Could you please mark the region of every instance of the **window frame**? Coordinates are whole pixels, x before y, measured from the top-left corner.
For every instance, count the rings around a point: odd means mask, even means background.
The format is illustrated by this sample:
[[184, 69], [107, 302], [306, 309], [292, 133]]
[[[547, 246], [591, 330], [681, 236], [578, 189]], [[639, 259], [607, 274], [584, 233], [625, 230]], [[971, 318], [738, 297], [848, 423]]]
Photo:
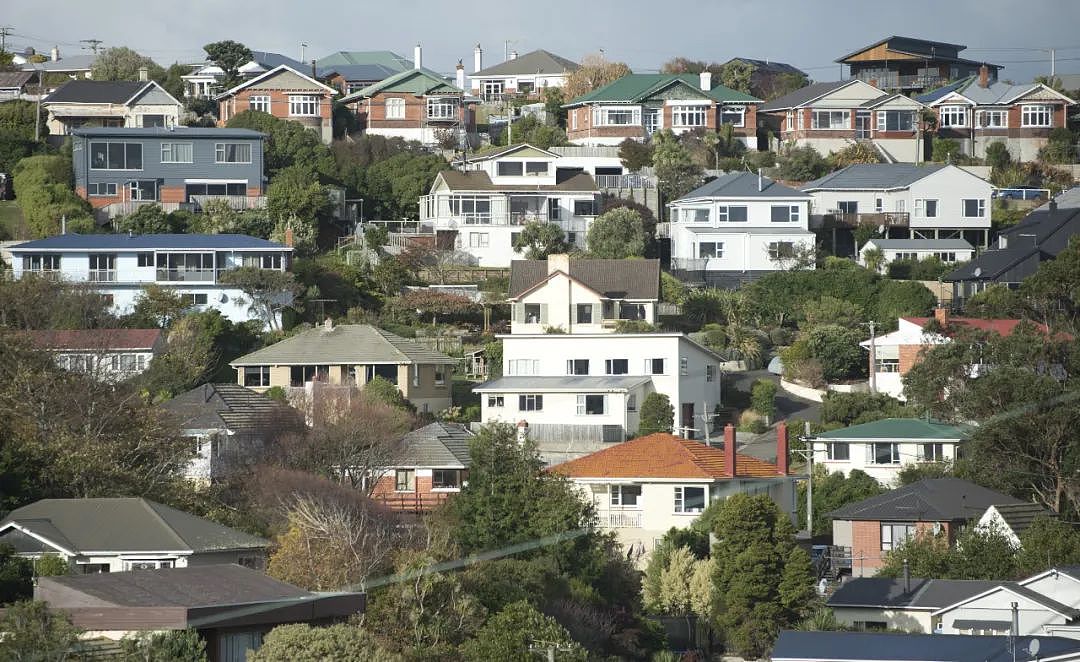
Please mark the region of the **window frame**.
[[505, 396], [501, 395], [488, 395], [487, 400], [487, 406], [490, 408], [501, 408], [505, 407]]
[[921, 446], [919, 454], [921, 462], [945, 462], [944, 448], [945, 444], [942, 442], [924, 442], [919, 445]]
[[401, 493], [416, 492], [416, 469], [400, 468], [395, 470], [395, 475], [394, 492]]
[[[895, 442], [873, 442], [867, 445], [869, 450], [868, 464], [872, 466], [899, 466], [901, 462], [899, 443]], [[887, 448], [889, 457], [889, 462], [882, 462], [878, 460], [884, 455], [878, 452], [881, 447]]]
[[[593, 126], [638, 126], [642, 125], [642, 111], [641, 106], [598, 106], [593, 107]], [[628, 121], [611, 122], [613, 117], [625, 117]]]
[[[239, 142], [220, 142], [215, 144], [215, 164], [252, 164], [252, 147], [251, 143]], [[230, 160], [229, 158], [230, 146], [235, 152], [236, 160]], [[246, 152], [246, 160], [241, 159]]]
[[[651, 358], [649, 359], [645, 359], [646, 365], [646, 374], [655, 375], [661, 375], [666, 374], [666, 359], [662, 358]], [[657, 362], [659, 362], [659, 372], [656, 370], [657, 366]]]
[[[674, 498], [673, 509], [673, 513], [681, 515], [691, 514], [696, 515], [701, 513], [708, 505], [709, 499], [708, 491], [704, 486], [692, 485], [682, 485], [674, 487], [673, 494]], [[687, 490], [701, 491], [702, 495], [702, 506], [699, 508], [687, 508]]]
[[826, 447], [826, 456], [828, 461], [843, 462], [850, 462], [850, 442], [827, 442]]
[[426, 117], [430, 120], [457, 120], [459, 109], [458, 101], [455, 97], [438, 96], [426, 98]]
[[[139, 142], [127, 141], [91, 140], [88, 147], [90, 155], [89, 164], [89, 170], [104, 171], [142, 171], [144, 163], [143, 143]], [[123, 156], [123, 167], [110, 167], [111, 152], [113, 144], [121, 146], [121, 152]], [[96, 145], [105, 145], [105, 160], [104, 167], [95, 166], [94, 161], [94, 150]], [[137, 148], [138, 154], [138, 167], [129, 167], [130, 154], [128, 148]]]
[[543, 394], [519, 394], [519, 402], [518, 411], [523, 412], [531, 411], [538, 412], [543, 411]]
[[[567, 375], [578, 376], [585, 376], [589, 374], [589, 359], [567, 359]], [[578, 370], [583, 366], [583, 372]]]
[[977, 130], [988, 129], [1007, 129], [1009, 124], [1008, 119], [1008, 111], [1003, 109], [987, 109], [976, 111], [976, 116], [975, 127]]
[[321, 117], [322, 98], [320, 95], [304, 94], [294, 94], [288, 96], [288, 117]]
[[[748, 222], [748, 205], [720, 205], [717, 217], [718, 222], [739, 223]], [[732, 218], [732, 210], [741, 210], [741, 212], [736, 212], [734, 216], [740, 216], [743, 218]]]
[[[916, 129], [917, 123], [916, 111], [912, 110], [880, 110], [876, 112], [875, 125], [877, 132], [911, 132]], [[908, 118], [908, 128], [901, 128], [902, 123], [901, 118], [905, 116]], [[890, 118], [894, 118], [893, 126], [890, 129]]]
[[[437, 468], [432, 470], [432, 491], [460, 491], [462, 482], [460, 469], [453, 468]], [[453, 477], [451, 481], [446, 480], [447, 474]], [[443, 474], [441, 481], [439, 478], [440, 473]]]
[[[721, 105], [718, 111], [718, 125], [730, 124], [732, 127], [741, 128], [745, 126], [746, 106], [738, 105]], [[727, 116], [732, 116], [737, 114], [739, 118], [738, 122], [727, 122], [723, 119]]]
[[406, 102], [404, 98], [400, 97], [387, 97], [384, 101], [384, 117], [388, 120], [402, 120], [406, 119]]
[[[244, 366], [244, 387], [270, 387], [270, 365], [263, 366]], [[257, 374], [253, 374], [253, 371], [257, 371]]]
[[[585, 394], [577, 394], [576, 399], [576, 416], [602, 416], [608, 414], [607, 400], [607, 396], [603, 394], [596, 394], [589, 393]], [[599, 398], [599, 411], [596, 410], [596, 399]]]
[[[625, 358], [618, 358], [614, 359], [605, 359], [605, 375], [625, 375], [629, 374], [629, 360]], [[623, 371], [615, 371], [621, 367]]]
[[270, 114], [271, 112], [271, 97], [268, 95], [252, 95], [248, 97], [248, 110], [258, 111]]
[[[986, 218], [986, 200], [983, 198], [975, 198], [973, 199], [962, 199], [962, 216], [965, 218]], [[975, 209], [976, 213], [973, 215], [969, 214], [969, 203], [975, 203]]]
[[[934, 219], [938, 218], [938, 213], [939, 199], [920, 198], [915, 200], [915, 218], [921, 218]], [[927, 214], [932, 206], [933, 214]]]
[[[811, 130], [852, 130], [850, 110], [815, 110], [811, 109]], [[821, 120], [823, 115], [828, 117], [828, 124], [823, 126]], [[837, 119], [841, 120], [839, 122], [835, 121]]]
[[[698, 259], [722, 259], [724, 250], [724, 242], [698, 242]], [[706, 247], [711, 247], [711, 250], [710, 250]]]
[[[609, 499], [609, 508], [617, 510], [641, 510], [642, 506], [641, 502], [642, 498], [642, 485], [638, 484], [616, 484], [610, 486]], [[632, 503], [627, 503], [627, 496], [632, 496]]]
[[[160, 145], [161, 148], [160, 159], [161, 164], [189, 164], [194, 163], [193, 155], [194, 155], [193, 142], [162, 142]], [[181, 156], [176, 156], [177, 147], [186, 148], [186, 160]]]
[[[779, 222], [800, 222], [800, 210], [798, 205], [770, 205], [770, 221], [774, 223]], [[778, 214], [786, 217], [778, 219]]]
[[680, 104], [671, 106], [672, 128], [695, 128], [707, 126], [707, 121], [708, 107], [704, 105], [696, 105]]
[[[917, 528], [915, 523], [911, 522], [898, 522], [889, 521], [885, 522], [880, 522], [880, 530], [881, 551], [891, 551], [908, 540], [914, 538], [917, 534]], [[903, 530], [902, 540], [897, 540], [895, 535], [898, 530]], [[887, 530], [889, 535], [885, 536]]]
[[964, 105], [957, 105], [944, 105], [940, 107], [939, 114], [940, 126], [944, 128], [968, 128], [968, 123], [969, 108]]
[[795, 255], [795, 242], [789, 241], [776, 241], [768, 243], [767, 248], [768, 258], [771, 260], [792, 259]]
[[[1054, 125], [1054, 106], [1049, 104], [1023, 104], [1021, 107], [1021, 128], [1052, 128]], [[1036, 117], [1045, 113], [1045, 120], [1035, 120]]]
[[[87, 197], [115, 197], [118, 193], [118, 185], [114, 182], [96, 182], [87, 184]], [[102, 187], [105, 187], [105, 193], [101, 192]]]
[[[575, 319], [577, 324], [593, 324], [593, 304], [589, 303], [577, 303], [575, 309]], [[587, 311], [586, 315], [581, 314], [583, 311]]]

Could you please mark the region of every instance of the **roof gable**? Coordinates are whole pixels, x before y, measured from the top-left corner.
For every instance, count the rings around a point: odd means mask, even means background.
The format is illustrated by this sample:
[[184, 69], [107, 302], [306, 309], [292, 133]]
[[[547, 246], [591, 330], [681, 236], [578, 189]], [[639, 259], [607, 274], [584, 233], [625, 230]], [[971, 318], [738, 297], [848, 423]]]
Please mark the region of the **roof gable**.
[[490, 76], [521, 75], [537, 74], [544, 75], [558, 75], [575, 71], [581, 66], [577, 63], [542, 49], [538, 49], [515, 58], [481, 70], [470, 75], [471, 78]]
[[820, 82], [812, 83], [766, 103], [759, 109], [763, 111], [774, 111], [785, 110], [802, 107], [825, 96], [830, 93], [853, 84], [855, 80], [827, 82]]
[[341, 102], [349, 102], [364, 98], [368, 98], [380, 93], [405, 93], [417, 96], [423, 96], [429, 94], [465, 94], [463, 90], [450, 83], [440, 75], [426, 68], [403, 71], [348, 95]]
[[1018, 499], [957, 478], [939, 478], [922, 480], [855, 503], [846, 505], [828, 514], [831, 518], [842, 520], [881, 521], [885, 520], [935, 522], [972, 520], [980, 517], [990, 505], [999, 504], [1024, 503]]
[[204, 384], [161, 403], [159, 408], [171, 416], [184, 430], [228, 430], [232, 432], [245, 432], [280, 431], [284, 428], [294, 427], [299, 430], [303, 424], [303, 417], [298, 411], [265, 395], [234, 383]]
[[[86, 79], [70, 80], [50, 94], [41, 102], [45, 105], [63, 103], [106, 104], [126, 105], [143, 91], [158, 85], [152, 81], [97, 81]], [[173, 100], [179, 106], [179, 101]]]
[[640, 103], [651, 98], [680, 99], [688, 97], [673, 95], [669, 88], [676, 86], [695, 99], [711, 99], [715, 101], [736, 103], [741, 102], [750, 103], [761, 102], [757, 98], [720, 85], [715, 85], [707, 92], [700, 89], [698, 76], [693, 74], [635, 74], [631, 73], [571, 101], [563, 107], [570, 107], [591, 103]]
[[[632, 260], [576, 259], [570, 258], [568, 276], [608, 298], [640, 300], [658, 300], [660, 271], [659, 259]], [[515, 300], [549, 278], [548, 262], [543, 260], [512, 260], [511, 268], [509, 297]]]
[[239, 84], [217, 96], [216, 99], [222, 99], [231, 96], [244, 89], [261, 85], [279, 76], [287, 76], [290, 88], [298, 87], [298, 83], [304, 88], [308, 88], [334, 94], [338, 92], [335, 88], [328, 86], [285, 64], [281, 64], [273, 69]]
[[469, 453], [469, 442], [473, 435], [464, 426], [452, 423], [435, 422], [404, 435], [397, 453], [395, 461], [401, 466], [431, 467], [435, 468], [470, 467], [471, 457]]

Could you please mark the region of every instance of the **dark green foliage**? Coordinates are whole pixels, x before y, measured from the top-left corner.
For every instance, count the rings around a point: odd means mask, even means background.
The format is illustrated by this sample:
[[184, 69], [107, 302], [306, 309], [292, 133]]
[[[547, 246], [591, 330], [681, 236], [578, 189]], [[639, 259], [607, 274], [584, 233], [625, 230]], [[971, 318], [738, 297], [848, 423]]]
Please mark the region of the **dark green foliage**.
[[13, 181], [18, 203], [28, 228], [37, 238], [60, 234], [62, 218], [66, 218], [68, 231], [92, 231], [94, 224], [90, 216], [89, 205], [71, 190], [72, 173], [70, 159], [58, 156], [31, 156], [20, 160], [13, 170]]
[[671, 432], [674, 424], [674, 409], [667, 395], [655, 392], [645, 397], [640, 406], [638, 435], [642, 436], [658, 432]]
[[916, 463], [905, 464], [901, 469], [896, 480], [897, 486], [901, 486], [911, 484], [926, 479], [950, 477], [954, 475], [952, 463], [948, 462], [920, 462]]
[[937, 280], [956, 269], [957, 265], [944, 263], [934, 255], [920, 260], [895, 260], [888, 265], [888, 274], [889, 278], [904, 280], [925, 281]]
[[752, 409], [759, 414], [767, 419], [771, 419], [775, 412], [776, 408], [776, 397], [778, 389], [777, 383], [770, 379], [759, 379], [753, 384], [751, 393], [752, 405]]
[[[813, 531], [815, 535], [828, 534], [832, 532], [832, 523], [828, 513], [850, 503], [854, 503], [883, 493], [886, 489], [866, 473], [857, 469], [851, 471], [847, 476], [840, 472], [829, 473], [824, 467], [819, 464], [814, 467], [813, 480]], [[799, 484], [798, 519], [800, 526], [805, 526], [806, 517], [805, 502], [805, 484]]]
[[904, 559], [908, 561], [909, 572], [912, 576], [948, 579], [983, 580], [1007, 580], [1017, 578], [1017, 553], [1004, 533], [972, 526], [965, 529], [958, 535], [954, 544], [950, 545], [944, 533], [936, 535], [925, 533], [915, 536], [884, 555], [880, 575], [888, 577], [902, 576]]
[[821, 416], [823, 422], [837, 424], [846, 427], [888, 418], [914, 417], [916, 413], [914, 409], [906, 406], [898, 400], [882, 393], [857, 392], [849, 393], [829, 392], [823, 397]]
[[258, 651], [248, 653], [248, 662], [298, 662], [306, 660], [333, 660], [337, 662], [367, 662], [371, 661], [400, 662], [403, 658], [397, 653], [382, 648], [371, 633], [354, 623], [339, 623], [327, 626], [315, 626], [304, 623], [277, 626], [267, 634], [262, 645]]
[[562, 228], [556, 223], [537, 221], [532, 221], [525, 225], [516, 239], [513, 246], [516, 250], [525, 254], [525, 258], [531, 260], [543, 260], [553, 254], [564, 253], [570, 248]]
[[878, 331], [883, 332], [896, 326], [898, 318], [910, 316], [924, 316], [930, 313], [937, 303], [934, 294], [926, 287], [920, 283], [889, 280], [884, 279], [878, 282], [876, 304], [872, 311], [872, 318], [879, 323]]
[[[0, 172], [11, 173], [19, 161], [44, 147], [44, 143], [34, 142], [37, 105], [29, 101], [17, 99], [0, 103]], [[47, 121], [47, 109], [41, 108], [39, 130], [42, 138], [48, 135]]]
[[[528, 114], [513, 123], [510, 133], [510, 138], [514, 144], [527, 143], [542, 150], [555, 146], [567, 145], [566, 133], [559, 127], [545, 124], [538, 120], [534, 114]], [[502, 133], [500, 144], [506, 144], [506, 132]]]
[[68, 658], [67, 651], [77, 642], [80, 631], [72, 625], [69, 619], [63, 612], [50, 610], [45, 602], [19, 602], [9, 606], [0, 622], [0, 629], [5, 635], [0, 641], [0, 660], [22, 661], [39, 660], [64, 660]]
[[378, 162], [366, 170], [364, 178], [365, 217], [398, 220], [404, 218], [419, 219], [418, 198], [428, 193], [436, 175], [440, 172], [449, 168], [449, 164], [442, 158], [433, 154], [419, 154], [401, 153]]
[[203, 662], [207, 659], [205, 642], [194, 629], [185, 629], [160, 632], [142, 633], [136, 636], [125, 637], [120, 643], [124, 662]]
[[587, 244], [590, 254], [594, 257], [604, 259], [624, 259], [630, 257], [640, 257], [644, 256], [646, 239], [642, 216], [634, 209], [619, 207], [606, 212], [597, 217], [590, 226], [587, 237]]
[[0, 606], [20, 601], [32, 599], [33, 594], [33, 566], [30, 560], [18, 556], [14, 548], [6, 544], [0, 546]]
[[395, 384], [388, 380], [379, 376], [375, 376], [364, 385], [363, 390], [364, 394], [372, 398], [377, 401], [396, 408], [408, 411], [414, 411], [415, 407], [409, 402]]
[[1080, 533], [1073, 524], [1054, 517], [1038, 516], [1020, 535], [1021, 546], [1017, 556], [1018, 575], [1027, 576], [1054, 567], [1080, 564]]
[[569, 589], [565, 580], [544, 558], [525, 560], [505, 557], [466, 569], [461, 575], [463, 587], [470, 593], [491, 613], [496, 613], [513, 602], [526, 601], [536, 606], [544, 605], [547, 600], [567, 596]]
[[629, 138], [628, 138], [619, 144], [619, 157], [624, 167], [631, 172], [638, 172], [644, 167], [652, 165], [654, 147], [650, 144], [645, 143]]
[[95, 59], [91, 70], [92, 80], [105, 81], [138, 81], [141, 74], [140, 70], [145, 68], [150, 79], [157, 81], [164, 80], [166, 73], [164, 69], [150, 58], [126, 47], [114, 47], [103, 50]]
[[956, 140], [945, 138], [933, 138], [932, 160], [941, 163], [945, 162], [956, 163], [963, 157], [960, 144]]
[[776, 177], [785, 181], [806, 182], [823, 176], [829, 172], [829, 168], [827, 160], [811, 146], [789, 148], [777, 157]]
[[108, 312], [106, 302], [101, 295], [85, 284], [51, 280], [43, 278], [25, 276], [18, 280], [0, 280], [0, 327], [23, 330], [40, 329], [83, 329], [115, 326], [115, 321]]
[[295, 122], [280, 119], [262, 111], [246, 110], [230, 118], [227, 123], [228, 128], [247, 128], [268, 134], [265, 144], [264, 162], [268, 178], [272, 180], [279, 170], [295, 165], [318, 177], [325, 183], [336, 180], [336, 168], [329, 150], [320, 140], [316, 134]]
[[670, 129], [663, 129], [653, 135], [652, 139], [654, 144], [653, 165], [658, 182], [658, 186], [666, 201], [673, 201], [691, 191], [701, 184], [703, 173], [702, 167], [693, 162], [687, 149], [673, 133]]
[[1054, 164], [1069, 164], [1077, 162], [1077, 142], [1076, 135], [1069, 129], [1065, 127], [1058, 127], [1051, 130], [1047, 144], [1039, 149], [1038, 156], [1041, 161]]
[[120, 233], [153, 234], [182, 233], [190, 230], [190, 224], [194, 215], [190, 212], [182, 210], [165, 213], [158, 204], [141, 205], [132, 213], [117, 219], [117, 228]]
[[838, 326], [828, 325], [814, 328], [806, 335], [811, 356], [821, 363], [824, 379], [828, 382], [833, 382], [864, 377], [867, 370], [867, 356], [858, 343], [864, 339], [862, 332]]
[[535, 646], [554, 646], [560, 649], [557, 655], [559, 660], [586, 660], [586, 654], [579, 644], [572, 640], [567, 630], [554, 619], [541, 613], [527, 601], [519, 601], [510, 604], [489, 618], [472, 639], [465, 642], [461, 647], [463, 658], [471, 662], [486, 662], [494, 660], [526, 660], [535, 659]]
[[253, 60], [252, 51], [243, 44], [230, 40], [224, 40], [208, 44], [203, 47], [208, 59], [215, 63], [225, 73], [221, 84], [224, 89], [228, 89], [234, 86], [240, 81], [239, 68]]
[[988, 319], [1014, 319], [1022, 317], [1026, 310], [1027, 305], [1020, 293], [1000, 284], [995, 284], [975, 294], [965, 302], [964, 315], [970, 317]]
[[1008, 166], [1011, 162], [1011, 156], [1005, 143], [1000, 141], [989, 144], [986, 149], [985, 156], [986, 165], [990, 166], [994, 169], [999, 169]]

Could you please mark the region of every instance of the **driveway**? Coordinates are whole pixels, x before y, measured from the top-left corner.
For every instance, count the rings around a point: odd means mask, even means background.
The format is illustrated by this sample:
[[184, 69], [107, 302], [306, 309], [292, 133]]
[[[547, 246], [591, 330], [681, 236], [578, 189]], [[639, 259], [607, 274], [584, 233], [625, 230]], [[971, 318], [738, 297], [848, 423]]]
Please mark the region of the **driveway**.
[[[778, 388], [776, 400], [777, 413], [773, 420], [801, 419], [815, 422], [820, 421], [821, 411], [821, 403], [816, 402], [797, 397]], [[740, 453], [769, 462], [776, 462], [776, 433], [774, 427], [759, 435], [741, 432], [737, 433], [737, 448]], [[768, 379], [779, 384], [779, 377], [764, 370], [757, 370], [740, 373], [730, 373], [737, 388], [750, 393], [753, 383], [760, 379]]]

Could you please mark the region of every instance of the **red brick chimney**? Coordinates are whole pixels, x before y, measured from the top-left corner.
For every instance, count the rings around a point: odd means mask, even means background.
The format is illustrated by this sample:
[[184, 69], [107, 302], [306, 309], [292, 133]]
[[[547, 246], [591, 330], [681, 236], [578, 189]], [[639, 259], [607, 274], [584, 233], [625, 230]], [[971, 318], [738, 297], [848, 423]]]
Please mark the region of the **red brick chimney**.
[[737, 475], [736, 458], [736, 431], [734, 426], [729, 422], [724, 429], [724, 450], [725, 472], [729, 477], [733, 477]]
[[294, 247], [294, 235], [293, 230], [290, 226], [286, 228], [284, 236], [284, 242], [286, 246], [290, 247]]
[[939, 307], [934, 309], [934, 317], [937, 322], [943, 327], [947, 326], [949, 321], [947, 308], [943, 307]]
[[980, 66], [978, 83], [979, 87], [983, 88], [987, 88], [989, 85], [989, 70], [988, 65], [984, 64]]
[[777, 426], [776, 466], [780, 475], [788, 475], [788, 441], [786, 421], [780, 421]]

